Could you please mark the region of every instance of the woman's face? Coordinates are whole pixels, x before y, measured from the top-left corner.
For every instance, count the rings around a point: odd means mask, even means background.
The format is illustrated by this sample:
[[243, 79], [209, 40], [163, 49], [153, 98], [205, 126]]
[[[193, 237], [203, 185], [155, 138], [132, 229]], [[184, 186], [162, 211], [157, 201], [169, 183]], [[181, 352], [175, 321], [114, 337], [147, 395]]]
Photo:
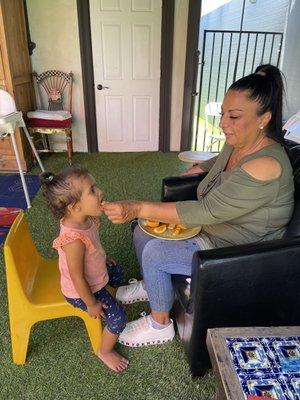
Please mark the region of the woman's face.
[[223, 101], [220, 124], [226, 138], [226, 143], [238, 148], [246, 146], [251, 146], [261, 134], [261, 127], [266, 125], [266, 113], [261, 116], [257, 115], [258, 102], [251, 100], [247, 97], [247, 92], [243, 91], [243, 92], [233, 90], [229, 90], [226, 94]]

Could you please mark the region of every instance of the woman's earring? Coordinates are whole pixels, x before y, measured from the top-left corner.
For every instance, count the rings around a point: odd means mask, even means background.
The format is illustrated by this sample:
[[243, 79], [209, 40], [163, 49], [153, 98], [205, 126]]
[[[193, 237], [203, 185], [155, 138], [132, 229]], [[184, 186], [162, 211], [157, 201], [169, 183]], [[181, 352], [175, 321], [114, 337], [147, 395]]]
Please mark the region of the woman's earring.
[[261, 126], [260, 129], [261, 130], [265, 127], [263, 126]]

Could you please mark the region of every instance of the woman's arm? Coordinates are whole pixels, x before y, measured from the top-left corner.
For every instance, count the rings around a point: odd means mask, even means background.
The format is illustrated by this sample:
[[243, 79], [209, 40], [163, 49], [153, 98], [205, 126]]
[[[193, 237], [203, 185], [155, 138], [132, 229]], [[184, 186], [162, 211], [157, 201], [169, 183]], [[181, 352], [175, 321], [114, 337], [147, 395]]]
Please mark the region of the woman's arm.
[[204, 172], [204, 171], [200, 166], [199, 164], [195, 165], [193, 167], [189, 168], [181, 173], [180, 176], [195, 174], [199, 174]]
[[[245, 215], [259, 208], [264, 206], [274, 200], [279, 189], [279, 181], [276, 179], [269, 179], [265, 180], [259, 179], [242, 168], [237, 168], [232, 171], [227, 179], [217, 187], [211, 190], [197, 201], [182, 201], [176, 202], [177, 211], [183, 224], [188, 227], [193, 227], [201, 225], [210, 225], [223, 223]], [[261, 175], [265, 175], [264, 171]], [[250, 170], [250, 167], [246, 169]]]
[[175, 223], [173, 224], [181, 223], [177, 212], [175, 203], [170, 203], [135, 201], [120, 201], [118, 202], [113, 202], [107, 203], [103, 206], [106, 216], [114, 223], [118, 224], [130, 221], [136, 218], [152, 219], [167, 223]]
[[207, 172], [210, 170], [215, 163], [218, 157], [218, 155], [217, 155], [205, 161], [201, 161], [192, 167], [182, 172], [182, 173], [179, 175], [201, 174], [199, 173]]
[[181, 223], [188, 227], [193, 227], [203, 225], [219, 224], [237, 218], [250, 212], [272, 201], [278, 189], [278, 182], [276, 179], [266, 181], [258, 179], [245, 172], [241, 169], [237, 169], [230, 174], [227, 180], [203, 197], [198, 200], [181, 201], [172, 203], [155, 203], [139, 201], [125, 201], [105, 204], [104, 211], [108, 218], [114, 223], [123, 223], [131, 220], [135, 218], [153, 219], [168, 223]]
[[65, 253], [68, 267], [71, 278], [75, 288], [81, 298], [87, 306], [87, 310], [90, 316], [96, 318], [102, 316], [104, 316], [102, 308], [102, 303], [98, 302], [91, 291], [89, 286], [84, 276], [84, 266], [85, 246], [83, 242], [79, 239], [74, 241], [63, 246], [62, 248]]

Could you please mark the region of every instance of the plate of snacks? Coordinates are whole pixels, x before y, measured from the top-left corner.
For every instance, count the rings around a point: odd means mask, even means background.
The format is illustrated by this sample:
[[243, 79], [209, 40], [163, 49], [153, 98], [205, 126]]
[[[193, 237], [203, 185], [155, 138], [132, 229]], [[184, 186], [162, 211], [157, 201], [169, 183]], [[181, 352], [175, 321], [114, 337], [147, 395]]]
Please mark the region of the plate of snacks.
[[139, 219], [138, 222], [141, 229], [146, 233], [152, 236], [168, 240], [181, 240], [188, 239], [193, 237], [199, 233], [202, 227], [187, 228], [181, 224], [169, 224], [153, 220]]

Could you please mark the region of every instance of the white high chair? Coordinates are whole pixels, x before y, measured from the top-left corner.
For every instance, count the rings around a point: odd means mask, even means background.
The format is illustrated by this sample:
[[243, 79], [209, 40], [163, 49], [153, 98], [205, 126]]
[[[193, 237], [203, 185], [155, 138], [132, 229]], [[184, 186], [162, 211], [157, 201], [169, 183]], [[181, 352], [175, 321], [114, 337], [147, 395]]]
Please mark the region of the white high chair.
[[12, 96], [7, 92], [1, 89], [0, 90], [0, 138], [5, 137], [10, 135], [17, 163], [20, 176], [25, 197], [28, 209], [31, 205], [26, 182], [24, 176], [22, 169], [21, 164], [18, 148], [16, 143], [15, 132], [16, 127], [22, 127], [27, 138], [38, 163], [43, 173], [45, 170], [37, 152], [27, 129], [25, 123], [23, 119], [22, 112], [16, 110], [15, 102]]

